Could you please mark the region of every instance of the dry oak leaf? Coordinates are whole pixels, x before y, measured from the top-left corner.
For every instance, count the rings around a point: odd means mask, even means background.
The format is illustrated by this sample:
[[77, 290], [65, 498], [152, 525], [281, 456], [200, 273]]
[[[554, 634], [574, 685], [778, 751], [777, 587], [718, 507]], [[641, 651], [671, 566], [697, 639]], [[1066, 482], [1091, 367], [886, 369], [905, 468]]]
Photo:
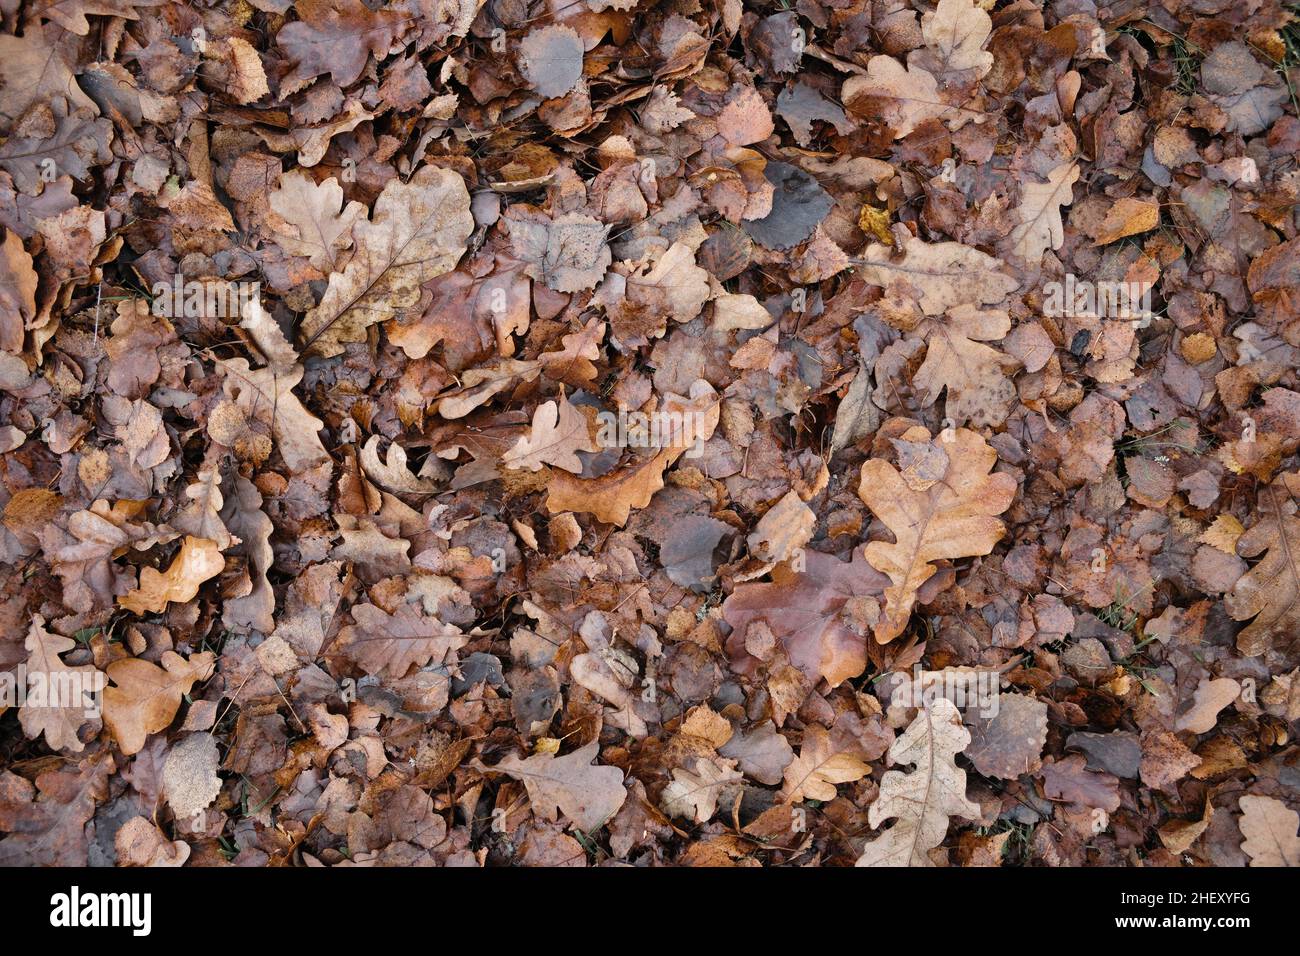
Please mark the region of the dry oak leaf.
[[1244, 838], [1242, 849], [1250, 858], [1252, 867], [1300, 867], [1300, 837], [1296, 834], [1300, 823], [1300, 815], [1276, 798], [1251, 795], [1244, 795], [1239, 801], [1242, 812], [1238, 825]]
[[595, 452], [601, 450], [592, 438], [586, 417], [562, 395], [558, 401], [547, 401], [535, 410], [529, 434], [522, 436], [502, 457], [502, 463], [506, 468], [538, 471], [546, 464], [577, 474], [582, 472], [582, 464], [577, 452]]
[[764, 514], [748, 538], [750, 552], [765, 561], [784, 561], [803, 548], [811, 538], [816, 520], [815, 514], [795, 491], [790, 491]]
[[1300, 628], [1300, 568], [1296, 565], [1300, 552], [1300, 519], [1290, 514], [1279, 518], [1273, 513], [1243, 533], [1236, 543], [1237, 554], [1247, 559], [1267, 549], [1263, 559], [1238, 579], [1224, 599], [1224, 607], [1235, 621], [1254, 620], [1237, 635], [1237, 648], [1243, 655], [1256, 656], [1265, 652], [1277, 635], [1294, 635]]
[[1003, 423], [1016, 395], [1015, 387], [1005, 372], [1016, 364], [1014, 360], [983, 342], [1001, 340], [1011, 328], [1010, 316], [1003, 310], [980, 310], [970, 305], [961, 305], [949, 310], [946, 320], [934, 319], [923, 324], [928, 343], [925, 359], [913, 378], [913, 386], [925, 390], [925, 404], [932, 404], [943, 390], [947, 389], [945, 406], [947, 417], [957, 424], [973, 423], [977, 426], [994, 426]]
[[446, 663], [468, 640], [458, 628], [425, 614], [415, 606], [404, 603], [391, 615], [372, 604], [356, 605], [350, 610], [355, 623], [343, 628], [339, 636], [338, 650], [346, 658], [353, 661], [368, 674], [399, 679], [414, 667]]
[[166, 571], [161, 572], [154, 568], [148, 567], [141, 568], [139, 586], [119, 599], [120, 606], [134, 614], [161, 613], [169, 602], [186, 603], [196, 596], [201, 585], [222, 571], [225, 563], [217, 543], [209, 539], [186, 535], [182, 543], [181, 550]]
[[408, 453], [396, 441], [390, 444], [384, 460], [380, 459], [378, 451], [380, 436], [372, 435], [361, 449], [359, 460], [367, 478], [386, 490], [395, 494], [426, 495], [435, 493], [438, 485], [434, 480], [417, 476], [408, 469]]
[[695, 256], [688, 245], [675, 241], [646, 274], [629, 276], [626, 282], [625, 296], [630, 303], [643, 306], [669, 316], [679, 322], [689, 322], [697, 316], [711, 295], [708, 272], [696, 265]]
[[296, 475], [331, 460], [318, 435], [325, 424], [309, 412], [292, 390], [302, 379], [303, 369], [300, 365], [284, 371], [268, 368], [251, 370], [246, 359], [237, 358], [217, 363], [227, 372], [223, 386], [226, 395], [240, 407], [248, 417], [269, 426], [277, 447], [289, 471]]
[[1018, 285], [1017, 279], [1001, 271], [1002, 262], [973, 248], [954, 242], [930, 243], [913, 236], [905, 242], [902, 258], [892, 258], [893, 248], [882, 244], [873, 244], [864, 251], [861, 275], [865, 281], [882, 287], [891, 298], [917, 302], [927, 315], [938, 315], [959, 304], [992, 305], [1002, 302]]
[[665, 393], [659, 412], [673, 427], [666, 429], [672, 442], [653, 456], [594, 479], [576, 478], [563, 471], [553, 472], [548, 486], [547, 509], [552, 515], [568, 511], [591, 513], [600, 521], [624, 526], [632, 509], [646, 507], [655, 493], [664, 487], [663, 472], [694, 444], [710, 440], [720, 420], [720, 401], [716, 391], [705, 379], [698, 379], [692, 384], [689, 397]]
[[927, 47], [909, 54], [908, 61], [910, 66], [923, 68], [938, 78], [944, 86], [973, 83], [989, 72], [994, 62], [993, 54], [982, 49], [992, 30], [991, 17], [972, 0], [940, 0], [935, 10], [922, 14], [921, 31]]
[[881, 781], [879, 795], [868, 811], [868, 823], [876, 829], [887, 819], [896, 818], [893, 826], [873, 841], [868, 842], [856, 863], [857, 867], [934, 866], [930, 853], [943, 842], [951, 816], [958, 815], [972, 821], [980, 817], [979, 807], [966, 798], [966, 773], [957, 767], [953, 758], [971, 742], [956, 707], [945, 698], [937, 698], [922, 710], [888, 750], [891, 763], [914, 766], [914, 772], [887, 771]]
[[583, 69], [584, 43], [577, 31], [568, 26], [553, 25], [533, 30], [521, 41], [519, 51], [520, 71], [530, 87], [546, 100], [561, 97], [573, 90], [582, 76]]
[[865, 760], [860, 743], [837, 724], [831, 731], [818, 724], [809, 724], [804, 731], [799, 754], [785, 769], [781, 799], [791, 803], [809, 799], [824, 801], [831, 801], [837, 796], [836, 784], [855, 782], [871, 772], [871, 767]]
[[862, 465], [859, 496], [895, 535], [896, 542], [870, 541], [865, 550], [867, 562], [890, 578], [893, 584], [885, 590], [885, 610], [875, 628], [875, 638], [881, 645], [895, 639], [906, 627], [920, 587], [936, 572], [931, 561], [988, 554], [1005, 533], [1005, 525], [995, 517], [1007, 509], [1015, 497], [1017, 482], [1010, 474], [990, 474], [998, 455], [978, 433], [966, 429], [946, 430], [940, 440], [951, 462], [943, 479], [922, 492], [914, 491], [890, 463], [873, 458]]
[[587, 834], [597, 830], [615, 814], [624, 803], [627, 793], [623, 785], [623, 771], [613, 766], [591, 765], [598, 755], [599, 743], [594, 741], [563, 757], [548, 753], [537, 754], [522, 760], [512, 754], [494, 766], [487, 767], [475, 760], [476, 769], [505, 773], [524, 783], [534, 812], [551, 823], [557, 820], [557, 810], [563, 812], [573, 826]]
[[211, 652], [196, 653], [187, 660], [172, 651], [165, 651], [161, 658], [161, 666], [138, 658], [121, 659], [109, 664], [106, 672], [113, 685], [106, 688], [103, 695], [103, 719], [125, 756], [135, 754], [143, 748], [149, 735], [165, 729], [173, 720], [185, 694], [189, 693], [195, 682], [206, 680], [212, 673], [215, 657]]
[[365, 341], [367, 327], [388, 320], [419, 303], [422, 284], [453, 269], [464, 251], [473, 227], [469, 194], [460, 174], [437, 166], [424, 166], [406, 182], [390, 180], [376, 201], [372, 219], [359, 221], [352, 230], [357, 249], [344, 271], [333, 273], [319, 305], [306, 315], [300, 331], [304, 345], [325, 357], [341, 354], [345, 342]]
[[[59, 656], [76, 647], [75, 640], [47, 632], [41, 615], [34, 615], [25, 643], [27, 651], [26, 669], [29, 686], [27, 698], [19, 711], [19, 721], [26, 736], [33, 740], [43, 733], [50, 749], [80, 752], [84, 746], [78, 737], [78, 730], [89, 721], [96, 703], [92, 696], [104, 688], [104, 676], [91, 664], [68, 666]], [[38, 686], [43, 686], [44, 693], [39, 700], [34, 694]]]
[[0, 351], [17, 353], [23, 350], [25, 329], [37, 316], [36, 294], [38, 281], [31, 255], [27, 253], [19, 236], [12, 230], [4, 230], [4, 241], [0, 248]]
[[1241, 685], [1235, 680], [1227, 678], [1209, 679], [1204, 677], [1199, 683], [1194, 695], [1193, 706], [1179, 717], [1175, 727], [1175, 731], [1189, 731], [1196, 734], [1207, 733], [1216, 726], [1219, 712], [1238, 698], [1241, 693]]
[[674, 767], [672, 771], [673, 779], [665, 787], [660, 797], [660, 805], [670, 816], [689, 819], [697, 823], [705, 823], [713, 817], [723, 791], [740, 783], [744, 776], [735, 769], [736, 761], [727, 759], [700, 757], [687, 758], [692, 768]]
[[1094, 238], [1094, 245], [1100, 246], [1108, 244], [1122, 238], [1150, 231], [1158, 226], [1160, 214], [1159, 203], [1152, 201], [1142, 200], [1132, 197], [1126, 197], [1117, 201], [1106, 214]]
[[353, 201], [344, 206], [344, 190], [334, 177], [318, 183], [300, 169], [283, 174], [276, 189], [269, 194], [268, 201], [271, 209], [281, 221], [269, 220], [268, 227], [275, 243], [291, 255], [308, 257], [311, 265], [323, 273], [331, 273], [340, 253], [352, 245], [352, 230], [355, 224], [366, 217], [366, 208], [359, 202]]
[[224, 505], [224, 500], [221, 490], [221, 474], [216, 464], [204, 464], [195, 477], [195, 481], [186, 488], [185, 495], [188, 500], [172, 517], [169, 523], [177, 530], [198, 538], [205, 538], [214, 542], [220, 552], [228, 549], [236, 542], [222, 520], [220, 513]]
[[48, 23], [42, 31], [32, 20], [21, 38], [10, 35], [0, 35], [0, 126], [10, 131], [29, 107], [36, 103], [49, 103], [59, 98], [67, 98], [73, 111], [87, 110], [96, 115], [99, 111], [95, 103], [79, 86], [57, 40], [61, 34], [60, 27]]
[[562, 471], [552, 473], [548, 488], [546, 507], [550, 513], [557, 514], [568, 511], [590, 513], [600, 521], [622, 527], [627, 521], [633, 508], [639, 509], [647, 506], [655, 493], [664, 487], [663, 473], [676, 456], [671, 450], [664, 450], [653, 456], [594, 479], [578, 479]]
[[925, 69], [918, 67], [906, 68], [891, 56], [879, 55], [869, 59], [866, 76], [854, 76], [845, 81], [841, 93], [841, 101], [854, 112], [881, 117], [891, 130], [895, 140], [909, 135], [918, 125], [930, 120], [943, 119], [954, 129], [979, 115], [977, 111], [956, 107], [943, 101], [935, 77]]
[[1072, 187], [1079, 177], [1079, 166], [1073, 162], [1060, 165], [1047, 174], [1047, 183], [1026, 182], [1022, 185], [1021, 202], [1012, 212], [1019, 221], [1006, 239], [1011, 256], [1035, 266], [1039, 263], [1046, 249], [1059, 249], [1064, 240], [1064, 227], [1061, 216], [1061, 207], [1073, 203]]

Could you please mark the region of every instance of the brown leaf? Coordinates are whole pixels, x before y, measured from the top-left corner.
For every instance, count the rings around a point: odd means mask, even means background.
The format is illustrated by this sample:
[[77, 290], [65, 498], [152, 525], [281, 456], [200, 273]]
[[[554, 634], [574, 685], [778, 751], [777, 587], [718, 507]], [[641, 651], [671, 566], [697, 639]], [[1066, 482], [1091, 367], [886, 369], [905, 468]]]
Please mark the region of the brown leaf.
[[129, 756], [141, 751], [149, 735], [165, 729], [173, 720], [185, 694], [189, 693], [195, 682], [206, 680], [212, 672], [216, 657], [210, 652], [195, 653], [187, 660], [172, 651], [165, 651], [161, 658], [161, 666], [138, 658], [121, 659], [109, 664], [106, 673], [113, 685], [106, 688], [103, 695], [104, 723], [117, 741], [122, 753]]
[[139, 586], [121, 598], [118, 604], [134, 614], [158, 613], [164, 610], [169, 602], [185, 603], [193, 599], [204, 582], [220, 573], [225, 563], [216, 542], [186, 534], [179, 553], [165, 572], [147, 566], [141, 570]]
[[895, 534], [895, 543], [869, 542], [865, 554], [872, 566], [888, 575], [893, 584], [885, 590], [885, 610], [874, 631], [878, 642], [887, 643], [901, 634], [906, 627], [920, 587], [935, 573], [934, 560], [988, 554], [1005, 533], [1005, 525], [995, 517], [1009, 507], [1016, 493], [1016, 481], [1009, 474], [990, 473], [998, 454], [975, 432], [956, 428], [941, 445], [948, 451], [950, 466], [943, 480], [922, 493], [912, 490], [893, 466], [877, 458], [863, 464], [858, 495]]

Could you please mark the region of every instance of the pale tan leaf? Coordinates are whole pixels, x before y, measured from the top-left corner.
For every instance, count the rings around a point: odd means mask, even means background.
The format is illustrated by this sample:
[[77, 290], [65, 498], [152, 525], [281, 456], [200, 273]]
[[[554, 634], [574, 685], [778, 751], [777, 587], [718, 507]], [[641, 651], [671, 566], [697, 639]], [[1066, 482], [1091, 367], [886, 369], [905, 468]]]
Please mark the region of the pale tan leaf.
[[529, 434], [522, 436], [502, 457], [502, 463], [506, 468], [538, 471], [546, 464], [577, 474], [582, 472], [582, 464], [577, 452], [599, 452], [599, 447], [591, 438], [587, 418], [562, 395], [558, 401], [547, 401], [535, 410]]
[[114, 684], [105, 689], [103, 697], [103, 720], [125, 755], [135, 754], [143, 748], [148, 736], [166, 728], [174, 718], [183, 698], [197, 681], [206, 680], [213, 670], [215, 657], [210, 651], [193, 654], [188, 661], [172, 651], [165, 651], [161, 658], [161, 666], [138, 658], [128, 658], [115, 661], [107, 666], [107, 676]]
[[864, 263], [861, 273], [865, 281], [883, 287], [892, 298], [917, 302], [927, 315], [938, 315], [959, 304], [992, 305], [1002, 302], [1018, 285], [1016, 279], [1002, 271], [1000, 261], [977, 250], [955, 242], [929, 243], [914, 237], [906, 241], [902, 258], [894, 259], [892, 247], [874, 243], [863, 252]]
[[278, 187], [268, 195], [269, 206], [280, 220], [272, 219], [268, 222], [275, 243], [292, 255], [308, 257], [312, 266], [324, 273], [332, 271], [340, 252], [352, 245], [352, 228], [366, 217], [366, 209], [361, 203], [353, 201], [344, 206], [344, 190], [334, 177], [318, 183], [300, 169], [282, 174]]
[[952, 815], [974, 820], [980, 817], [979, 807], [966, 798], [966, 775], [953, 760], [970, 742], [970, 736], [963, 727], [958, 709], [945, 698], [937, 698], [922, 710], [888, 750], [891, 762], [916, 768], [911, 774], [890, 769], [881, 780], [879, 796], [868, 810], [868, 823], [877, 829], [887, 818], [896, 820], [890, 829], [866, 844], [856, 865], [878, 867], [935, 865], [929, 854], [943, 842]]
[[[76, 641], [48, 632], [44, 627], [44, 620], [39, 614], [33, 616], [25, 643], [27, 652], [26, 673], [29, 689], [17, 716], [25, 734], [31, 740], [44, 733], [47, 746], [54, 750], [82, 751], [84, 746], [78, 737], [78, 730], [91, 720], [96, 702], [93, 697], [104, 687], [104, 676], [91, 664], [71, 666], [64, 663], [60, 655], [76, 647]], [[45, 693], [39, 699], [33, 695], [38, 681]]]
[[305, 348], [327, 357], [343, 352], [343, 343], [364, 341], [367, 327], [390, 319], [419, 303], [421, 284], [453, 269], [462, 254], [473, 228], [469, 194], [461, 175], [441, 167], [423, 166], [406, 182], [391, 179], [376, 201], [372, 219], [359, 221], [352, 231], [358, 248], [344, 272], [332, 274], [321, 303], [307, 314], [300, 331]]
[[1278, 799], [1263, 796], [1245, 795], [1240, 798], [1240, 806], [1243, 812], [1238, 825], [1244, 838], [1242, 849], [1251, 859], [1250, 866], [1273, 867], [1300, 867], [1300, 837], [1296, 834], [1300, 825], [1300, 815]]
[[1021, 203], [1013, 210], [1018, 222], [1008, 237], [1007, 244], [1012, 256], [1034, 266], [1040, 262], [1044, 251], [1059, 249], [1064, 240], [1064, 228], [1061, 216], [1061, 207], [1073, 203], [1072, 187], [1079, 177], [1079, 166], [1070, 162], [1059, 165], [1048, 174], [1046, 183], [1027, 182], [1022, 184]]

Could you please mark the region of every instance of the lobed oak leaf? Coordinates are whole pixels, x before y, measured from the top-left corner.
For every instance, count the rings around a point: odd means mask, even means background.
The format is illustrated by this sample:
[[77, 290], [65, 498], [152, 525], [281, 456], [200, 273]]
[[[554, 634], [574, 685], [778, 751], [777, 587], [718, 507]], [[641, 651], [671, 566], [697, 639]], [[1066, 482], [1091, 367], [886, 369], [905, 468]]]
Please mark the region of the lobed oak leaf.
[[412, 668], [455, 661], [455, 652], [468, 642], [459, 629], [424, 613], [413, 605], [403, 604], [391, 615], [380, 608], [369, 604], [354, 606], [351, 611], [354, 622], [341, 630], [337, 647], [340, 654], [358, 665], [368, 674], [383, 675], [396, 679], [404, 677]]
[[877, 55], [868, 60], [866, 75], [850, 76], [841, 89], [841, 101], [851, 110], [879, 117], [890, 127], [894, 139], [900, 139], [908, 135], [921, 124], [933, 120], [943, 120], [955, 129], [980, 115], [977, 111], [955, 106], [944, 101], [935, 76], [921, 66], [905, 67], [891, 56]]
[[1061, 216], [1061, 206], [1072, 204], [1072, 187], [1079, 177], [1079, 168], [1076, 163], [1066, 162], [1047, 173], [1047, 183], [1027, 182], [1022, 184], [1021, 202], [1013, 211], [1018, 221], [1007, 238], [1007, 245], [1011, 256], [1035, 267], [1047, 249], [1059, 249], [1064, 240], [1064, 228]]
[[868, 822], [876, 829], [887, 819], [894, 818], [893, 827], [865, 845], [856, 866], [935, 866], [930, 853], [943, 842], [952, 815], [974, 820], [980, 817], [979, 807], [966, 798], [966, 773], [955, 765], [954, 757], [970, 743], [970, 735], [962, 726], [959, 711], [947, 698], [937, 698], [921, 710], [905, 731], [897, 738], [887, 753], [891, 762], [916, 768], [909, 774], [890, 769], [881, 779], [879, 795], [868, 810]]
[[269, 206], [281, 221], [269, 220], [268, 227], [276, 244], [292, 255], [306, 256], [313, 267], [324, 273], [332, 272], [340, 253], [353, 244], [352, 230], [356, 223], [365, 219], [367, 211], [361, 203], [353, 201], [344, 206], [344, 191], [334, 177], [318, 183], [305, 173], [297, 170], [282, 175], [277, 187], [268, 196]]
[[623, 784], [624, 772], [616, 767], [592, 764], [598, 755], [599, 743], [594, 740], [577, 750], [562, 757], [546, 752], [523, 759], [511, 754], [491, 768], [474, 761], [479, 770], [505, 773], [523, 782], [534, 810], [542, 819], [553, 822], [557, 820], [557, 811], [563, 811], [571, 826], [588, 834], [596, 831], [614, 816], [625, 801], [627, 794]]
[[1262, 560], [1238, 578], [1224, 598], [1224, 607], [1235, 621], [1251, 621], [1237, 636], [1237, 647], [1245, 655], [1254, 656], [1264, 653], [1278, 636], [1294, 635], [1300, 627], [1300, 567], [1297, 562], [1300, 551], [1300, 519], [1292, 515], [1279, 516], [1271, 512], [1237, 539], [1236, 554], [1249, 558], [1266, 551]]
[[0, 777], [5, 797], [0, 800], [0, 830], [8, 833], [0, 842], [0, 866], [87, 866], [89, 845], [85, 828], [95, 815], [97, 805], [107, 800], [110, 776], [116, 769], [113, 757], [105, 748], [83, 759], [79, 765], [66, 764], [57, 769], [46, 769], [35, 777], [35, 786], [7, 770]]
[[391, 319], [419, 302], [421, 284], [452, 270], [463, 253], [473, 228], [469, 194], [460, 174], [437, 166], [423, 166], [406, 183], [394, 179], [387, 184], [376, 201], [371, 220], [361, 219], [352, 229], [357, 251], [343, 272], [333, 273], [319, 305], [307, 313], [300, 330], [304, 351], [311, 350], [326, 357], [342, 353], [344, 343], [363, 341], [369, 326]]
[[216, 657], [210, 652], [195, 653], [187, 660], [173, 651], [164, 651], [158, 665], [139, 658], [120, 659], [109, 664], [105, 672], [112, 685], [105, 689], [103, 697], [103, 721], [117, 741], [122, 753], [129, 756], [138, 752], [143, 748], [149, 735], [165, 729], [173, 720], [185, 694], [189, 693], [195, 683], [207, 679], [213, 671]]
[[818, 724], [809, 724], [804, 732], [798, 756], [785, 768], [781, 799], [791, 803], [809, 799], [828, 802], [837, 796], [836, 785], [857, 781], [872, 771], [859, 742], [838, 723], [831, 731]]
[[161, 613], [169, 602], [185, 603], [193, 599], [203, 583], [221, 572], [226, 564], [215, 541], [186, 534], [180, 551], [167, 570], [162, 572], [150, 567], [142, 568], [138, 586], [119, 599], [120, 606], [134, 614]]
[[714, 816], [723, 793], [741, 782], [744, 776], [735, 769], [736, 761], [722, 758], [698, 756], [687, 758], [690, 767], [673, 767], [672, 778], [660, 795], [660, 805], [671, 816], [689, 819], [697, 823], [705, 823]]
[[[34, 739], [43, 733], [48, 746], [54, 750], [82, 751], [84, 746], [78, 736], [78, 731], [91, 720], [96, 708], [95, 694], [103, 689], [104, 677], [92, 664], [69, 666], [59, 656], [77, 646], [75, 641], [46, 631], [43, 618], [39, 614], [33, 616], [25, 643], [28, 654], [26, 661], [27, 680], [31, 686], [26, 699], [19, 711], [19, 721], [27, 738]], [[43, 699], [35, 700], [32, 695], [38, 685], [44, 689]]]
[[909, 54], [908, 65], [923, 68], [938, 78], [944, 86], [973, 83], [988, 73], [993, 65], [994, 55], [982, 49], [992, 30], [992, 21], [989, 15], [972, 0], [939, 0], [936, 10], [923, 13], [921, 20], [921, 30], [926, 46]]
[[893, 544], [875, 540], [866, 544], [866, 561], [889, 577], [892, 583], [884, 592], [884, 612], [875, 627], [876, 640], [882, 644], [892, 641], [905, 630], [919, 590], [936, 571], [932, 561], [988, 554], [1005, 533], [1005, 525], [995, 517], [1009, 508], [1018, 487], [1012, 475], [991, 472], [998, 453], [977, 433], [963, 428], [944, 432], [942, 446], [951, 460], [944, 478], [924, 491], [915, 491], [893, 465], [875, 458], [862, 464], [859, 496], [896, 536]]
[[276, 36], [276, 43], [285, 53], [291, 68], [281, 80], [281, 96], [287, 96], [303, 88], [315, 77], [328, 73], [336, 85], [344, 89], [358, 79], [372, 53], [378, 58], [386, 56], [395, 40], [409, 28], [409, 20], [395, 9], [372, 10], [359, 0], [297, 0], [294, 6], [299, 19], [282, 26]]
[[982, 342], [1001, 340], [1010, 329], [1011, 322], [1007, 312], [999, 310], [979, 310], [969, 304], [950, 309], [945, 320], [934, 319], [924, 322], [920, 330], [927, 336], [927, 349], [924, 362], [913, 377], [913, 385], [925, 392], [924, 404], [933, 404], [942, 390], [947, 389], [945, 407], [947, 417], [959, 425], [969, 422], [977, 426], [1001, 425], [1016, 397], [1015, 387], [1007, 377], [1007, 369], [1014, 366], [1014, 360]]
[[1242, 849], [1250, 858], [1250, 866], [1300, 867], [1300, 836], [1296, 833], [1300, 825], [1300, 815], [1276, 798], [1248, 794], [1241, 797], [1239, 803], [1242, 810], [1239, 825], [1243, 838]]
[[891, 247], [873, 243], [863, 253], [862, 279], [882, 287], [892, 299], [915, 301], [926, 315], [939, 315], [958, 305], [993, 305], [1001, 302], [1019, 285], [1014, 278], [1001, 271], [1000, 261], [977, 250], [955, 242], [927, 243], [913, 236], [904, 243], [901, 258], [893, 259]]
[[506, 468], [538, 471], [546, 464], [577, 474], [582, 472], [582, 464], [577, 452], [598, 452], [600, 448], [591, 437], [587, 420], [562, 394], [559, 401], [547, 401], [535, 410], [530, 431], [519, 439], [502, 457], [502, 463]]

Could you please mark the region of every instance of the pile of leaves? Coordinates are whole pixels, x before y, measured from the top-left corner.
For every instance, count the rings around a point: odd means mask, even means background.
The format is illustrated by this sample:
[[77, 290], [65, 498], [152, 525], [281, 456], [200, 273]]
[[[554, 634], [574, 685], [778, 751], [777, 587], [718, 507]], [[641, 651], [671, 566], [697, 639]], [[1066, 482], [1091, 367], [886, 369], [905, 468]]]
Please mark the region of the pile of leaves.
[[[1300, 217], [1300, 25], [1283, 0], [937, 0], [199, 0], [18, 0], [0, 6], [0, 665], [9, 685], [104, 683], [94, 709], [6, 697], [0, 710], [0, 863], [130, 865], [1300, 865]], [[1109, 284], [1150, 290], [1150, 308], [1135, 319], [1075, 291]], [[949, 692], [967, 678], [984, 681], [978, 701]], [[681, 426], [645, 435], [656, 415]]]

